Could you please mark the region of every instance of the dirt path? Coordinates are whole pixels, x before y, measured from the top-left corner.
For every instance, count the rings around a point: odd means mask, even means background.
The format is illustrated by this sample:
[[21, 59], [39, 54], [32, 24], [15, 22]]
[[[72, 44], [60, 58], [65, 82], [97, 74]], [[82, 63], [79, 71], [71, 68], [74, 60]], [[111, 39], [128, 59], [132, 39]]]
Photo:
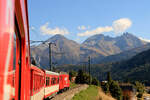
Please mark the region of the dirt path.
[[71, 99], [75, 94], [81, 92], [79, 91], [84, 90], [88, 88], [88, 85], [84, 84], [86, 85], [78, 85], [72, 88], [65, 92], [55, 96], [55, 97], [50, 100], [71, 100]]

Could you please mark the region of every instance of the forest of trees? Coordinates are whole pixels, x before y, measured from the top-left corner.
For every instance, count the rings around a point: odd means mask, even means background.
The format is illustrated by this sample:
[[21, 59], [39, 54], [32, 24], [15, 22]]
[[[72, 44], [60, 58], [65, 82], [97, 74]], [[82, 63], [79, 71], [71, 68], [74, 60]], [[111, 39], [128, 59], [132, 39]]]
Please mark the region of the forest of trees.
[[70, 78], [71, 80], [71, 77], [76, 77], [75, 82], [77, 84], [90, 84], [94, 85], [99, 86], [99, 80], [98, 80], [94, 77], [93, 77], [87, 73], [82, 70], [77, 71], [79, 72], [71, 71], [69, 72]]

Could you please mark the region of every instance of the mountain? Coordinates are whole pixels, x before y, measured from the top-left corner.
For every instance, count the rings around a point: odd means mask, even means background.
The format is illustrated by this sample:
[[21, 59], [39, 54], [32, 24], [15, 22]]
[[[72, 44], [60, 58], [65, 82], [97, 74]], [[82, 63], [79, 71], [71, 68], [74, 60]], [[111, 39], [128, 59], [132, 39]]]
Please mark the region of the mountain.
[[[79, 64], [79, 63], [87, 61], [88, 56], [91, 56], [92, 60], [92, 63], [98, 63], [107, 56], [113, 55], [138, 47], [142, 46], [147, 43], [145, 42], [144, 42], [135, 36], [129, 33], [125, 33], [122, 35], [114, 38], [100, 34], [96, 35], [90, 37], [81, 44], [78, 43], [72, 40], [70, 40], [63, 36], [58, 34], [46, 40], [48, 42], [52, 42], [56, 44], [56, 46], [52, 45], [52, 57], [53, 63], [58, 64], [56, 65], [69, 64]], [[47, 45], [45, 44], [39, 44], [39, 45], [31, 47], [31, 56], [34, 57], [38, 65], [39, 65], [44, 68], [47, 68], [49, 65], [49, 49]]]
[[[45, 41], [48, 42], [52, 42], [56, 44], [56, 46], [54, 45], [52, 45], [52, 57], [53, 61], [57, 61], [58, 62], [54, 62], [52, 63], [57, 63], [61, 64], [68, 63], [68, 62], [74, 64], [72, 63], [79, 62], [80, 60], [80, 53], [79, 55], [80, 49], [80, 45], [74, 41], [70, 40], [69, 40], [63, 36], [61, 35], [56, 35], [52, 37]], [[45, 44], [41, 44], [35, 47], [31, 47], [31, 55], [35, 58], [37, 63], [39, 63], [40, 66], [45, 67], [45, 68], [49, 66], [49, 49], [48, 45]]]
[[108, 36], [104, 36], [103, 34], [94, 35], [94, 36], [88, 38], [88, 39], [84, 41], [82, 45], [86, 45], [84, 46], [95, 48], [102, 51], [103, 52], [108, 56], [109, 55], [118, 54], [116, 53], [121, 53], [123, 51], [129, 50], [143, 45], [146, 43], [142, 41], [142, 40], [135, 36], [127, 32], [122, 35], [114, 38]]
[[115, 45], [113, 44], [116, 43], [115, 39], [108, 36], [104, 36], [103, 34], [97, 34], [99, 35], [95, 35], [90, 37], [81, 44], [90, 48], [94, 48], [98, 50], [102, 50], [100, 51], [106, 56], [113, 54], [115, 54], [121, 52], [120, 48], [119, 48]]
[[[89, 48], [85, 46], [82, 46], [76, 42], [72, 40], [70, 40], [65, 37], [61, 35], [56, 35], [46, 40], [46, 42], [52, 42], [56, 44], [56, 46], [54, 45], [52, 45], [52, 57], [53, 63], [58, 64], [56, 65], [65, 64], [75, 64], [85, 61], [85, 58], [88, 58], [88, 56], [92, 56], [93, 58], [100, 57], [104, 57], [101, 53], [101, 52], [96, 50], [92, 48]], [[35, 60], [39, 66], [42, 66], [44, 68], [48, 68], [49, 64], [49, 49], [48, 45], [44, 44], [39, 44], [41, 45], [33, 46], [31, 48], [31, 56], [35, 58]]]

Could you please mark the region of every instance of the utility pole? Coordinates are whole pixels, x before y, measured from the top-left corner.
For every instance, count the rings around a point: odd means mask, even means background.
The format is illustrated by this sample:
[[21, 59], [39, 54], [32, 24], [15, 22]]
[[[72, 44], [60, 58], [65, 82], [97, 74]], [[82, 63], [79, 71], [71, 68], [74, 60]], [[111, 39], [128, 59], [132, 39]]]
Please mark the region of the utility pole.
[[47, 43], [49, 44], [49, 68], [50, 66], [49, 70], [52, 71], [52, 56], [51, 47], [51, 43]]
[[89, 55], [88, 59], [88, 63], [89, 73], [89, 84], [91, 84], [91, 59]]
[[40, 41], [34, 41], [30, 40], [32, 44], [33, 43], [37, 43], [42, 42], [40, 43], [46, 44], [46, 42], [49, 46], [49, 70], [52, 71], [52, 50], [51, 46], [53, 43], [56, 47], [56, 44], [52, 42]]
[[49, 44], [49, 63], [50, 71], [52, 71], [52, 50], [51, 46], [53, 43], [56, 47], [56, 44], [51, 42], [47, 43]]

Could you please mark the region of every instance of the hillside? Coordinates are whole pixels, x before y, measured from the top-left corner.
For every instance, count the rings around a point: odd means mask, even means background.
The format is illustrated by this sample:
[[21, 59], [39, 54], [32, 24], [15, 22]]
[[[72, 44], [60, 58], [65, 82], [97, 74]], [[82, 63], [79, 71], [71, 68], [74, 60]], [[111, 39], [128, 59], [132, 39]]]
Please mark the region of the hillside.
[[140, 47], [135, 48], [122, 52], [118, 54], [107, 56], [102, 59], [99, 60], [99, 63], [106, 63], [111, 62], [115, 62], [123, 60], [126, 60], [131, 58], [137, 54], [143, 52], [141, 51], [145, 51], [149, 49], [150, 49], [150, 43], [149, 43], [145, 45]]
[[150, 69], [150, 50], [146, 50], [148, 51], [145, 51], [141, 53], [140, 53], [132, 58], [126, 61], [120, 62], [117, 64], [116, 63], [112, 69], [113, 77], [117, 78], [115, 79], [132, 80], [147, 81], [147, 82], [150, 81], [150, 75], [149, 77]]
[[[99, 64], [95, 64], [91, 65], [91, 72], [93, 76], [98, 78], [100, 80], [106, 80], [107, 72], [111, 72], [112, 77], [114, 80], [127, 81], [140, 81], [150, 85], [150, 74], [149, 76], [150, 70], [150, 49], [145, 51], [144, 51], [136, 55], [128, 60], [126, 60], [118, 62], [109, 63]], [[76, 71], [80, 69], [84, 69], [85, 66], [79, 65], [81, 66], [71, 65], [68, 65], [64, 66], [58, 67], [58, 69], [66, 71], [74, 70]], [[88, 65], [86, 65], [86, 70], [88, 73]]]
[[73, 100], [117, 100], [115, 99], [110, 96], [105, 94], [99, 87], [91, 85], [92, 86], [90, 86], [85, 90], [84, 90], [77, 94], [71, 99]]
[[92, 85], [87, 88], [87, 89], [80, 92], [74, 95], [74, 97], [70, 100], [96, 100], [98, 95], [98, 88], [99, 87], [95, 86]]

